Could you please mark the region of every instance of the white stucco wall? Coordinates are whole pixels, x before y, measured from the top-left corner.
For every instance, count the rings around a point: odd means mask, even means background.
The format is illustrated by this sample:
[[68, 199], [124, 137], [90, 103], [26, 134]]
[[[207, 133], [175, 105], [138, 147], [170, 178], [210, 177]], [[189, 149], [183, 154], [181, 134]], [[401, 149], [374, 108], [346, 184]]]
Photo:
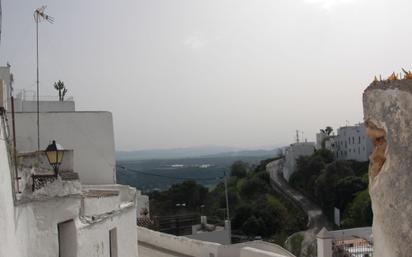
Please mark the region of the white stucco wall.
[[11, 70], [9, 66], [1, 66], [0, 69], [0, 80], [3, 80], [4, 82], [5, 91], [3, 92], [7, 93], [4, 95], [7, 97], [9, 97], [11, 93], [12, 80], [12, 77]]
[[218, 256], [227, 257], [239, 257], [241, 254], [241, 250], [245, 248], [247, 248], [258, 249], [267, 253], [275, 253], [281, 256], [290, 257], [295, 257], [293, 254], [278, 245], [259, 240], [255, 240], [257, 241], [249, 241], [247, 242], [228, 245], [223, 245], [219, 247]]
[[322, 147], [322, 142], [329, 136], [326, 133], [320, 132], [316, 134], [316, 149], [321, 149]]
[[204, 232], [199, 232], [195, 234], [184, 236], [193, 239], [205, 241], [218, 243], [224, 245], [229, 244], [231, 243], [230, 232], [227, 230], [220, 230], [216, 231]]
[[359, 124], [355, 126], [348, 126], [339, 128], [337, 137], [335, 138], [336, 146], [336, 152], [337, 159], [342, 160], [347, 160], [368, 161], [370, 155], [372, 151], [372, 145], [371, 140], [367, 137], [365, 128], [363, 124]]
[[254, 248], [247, 247], [240, 249], [240, 257], [285, 257], [285, 255], [278, 254]]
[[101, 213], [105, 213], [111, 211], [114, 207], [118, 207], [119, 203], [119, 196], [111, 196], [109, 197], [88, 197], [84, 199], [84, 215], [89, 216], [97, 215]]
[[109, 230], [115, 228], [117, 231], [117, 241], [118, 257], [133, 257], [138, 256], [137, 249], [137, 242], [138, 240], [136, 226], [136, 217], [135, 208], [129, 208], [128, 210], [124, 211], [120, 214], [116, 215], [96, 224], [82, 227], [80, 228], [78, 236], [78, 256], [91, 257], [110, 257], [109, 246]]
[[296, 143], [292, 144], [287, 148], [285, 156], [285, 162], [283, 170], [283, 174], [284, 178], [288, 181], [293, 172], [295, 172], [296, 164], [296, 159], [300, 157], [301, 156], [307, 156], [313, 154], [315, 150], [315, 143], [311, 142], [303, 142], [301, 143]]
[[[220, 244], [190, 239], [186, 237], [181, 237], [163, 233], [140, 227], [137, 227], [139, 243], [142, 242], [153, 247], [154, 248], [152, 252], [155, 254], [156, 248], [161, 254], [163, 249], [184, 255], [188, 256], [201, 257], [218, 257], [218, 248]], [[159, 255], [152, 255], [155, 257]]]
[[[50, 112], [46, 113], [40, 113], [40, 145], [44, 150], [51, 140], [55, 140], [66, 149], [70, 149], [74, 150], [74, 171], [79, 173], [80, 179], [82, 183], [93, 184], [110, 184], [115, 183], [115, 151], [113, 125], [112, 114], [109, 112]], [[37, 150], [37, 138], [36, 113], [16, 113], [16, 132], [17, 150], [20, 152], [31, 152]]]
[[149, 196], [141, 194], [141, 191], [137, 191], [137, 206], [136, 210], [137, 214], [137, 217], [141, 217], [142, 215], [143, 210], [146, 209], [148, 212], [147, 216], [148, 215], [150, 216]]
[[[118, 257], [132, 257], [137, 256], [136, 205], [135, 190], [126, 186], [118, 185], [111, 185], [85, 186], [82, 190], [94, 190], [102, 192], [102, 197], [81, 202], [86, 195], [81, 193], [81, 186], [78, 180], [70, 182], [56, 181], [47, 185], [42, 189], [31, 192], [32, 197], [22, 197], [22, 193], [16, 202], [13, 201], [13, 181], [12, 174], [1, 116], [0, 117], [0, 257], [24, 257], [31, 256], [56, 257], [59, 253], [58, 224], [73, 219], [73, 229], [68, 237], [73, 240], [71, 245], [73, 253], [65, 256], [92, 257], [109, 257], [109, 230], [113, 228], [117, 229], [117, 241]], [[114, 149], [111, 113], [104, 113], [80, 115], [67, 113], [67, 117], [61, 113], [50, 116], [42, 113], [45, 130], [68, 145], [76, 145], [77, 152], [82, 151], [81, 147], [85, 147], [91, 151], [93, 147], [87, 146], [87, 142], [99, 139], [101, 140], [92, 146], [112, 147], [113, 164], [114, 162]], [[20, 134], [23, 144], [19, 146], [29, 151], [33, 146], [32, 135], [33, 121], [29, 120], [34, 116], [22, 114], [20, 121]], [[98, 152], [104, 155], [97, 157], [90, 153], [82, 153], [95, 158], [88, 164], [91, 170], [97, 172], [92, 179], [97, 182], [106, 173], [97, 173], [101, 170], [95, 168], [103, 161], [105, 153]], [[73, 192], [66, 192], [64, 183], [74, 183], [80, 187]], [[104, 193], [110, 190], [118, 190], [118, 196], [105, 198]], [[85, 216], [85, 209], [90, 210], [90, 214], [97, 217]], [[81, 138], [72, 136], [76, 133], [82, 134]], [[19, 171], [23, 175], [28, 168]], [[56, 123], [48, 127], [52, 121]], [[61, 129], [61, 133], [54, 132]], [[88, 132], [90, 137], [86, 139]], [[70, 134], [73, 138], [70, 142]], [[87, 141], [82, 144], [81, 140]], [[43, 137], [46, 132], [42, 132]], [[89, 202], [91, 206], [86, 206]], [[105, 154], [110, 155], [109, 151]]]
[[[39, 108], [40, 112], [74, 112], [75, 110], [75, 102], [71, 100], [67, 100], [69, 101], [39, 101]], [[37, 101], [33, 101], [31, 100], [29, 101], [16, 98], [14, 103], [15, 107], [15, 112], [37, 112]]]
[[0, 240], [1, 244], [0, 249], [0, 257], [5, 257], [9, 256], [18, 257], [23, 257], [28, 255], [22, 255], [22, 249], [19, 247], [18, 240], [15, 229], [16, 223], [16, 219], [19, 214], [13, 207], [12, 185], [12, 181], [9, 164], [8, 154], [6, 146], [4, 131], [3, 132], [2, 126], [1, 115], [0, 117]]
[[76, 219], [79, 213], [80, 203], [80, 198], [66, 197], [62, 198], [56, 198], [45, 201], [36, 201], [16, 206], [15, 210], [18, 215], [16, 218], [15, 229], [20, 242], [19, 246], [22, 252], [22, 256], [32, 256], [55, 257], [58, 252], [59, 246], [58, 239], [57, 224], [72, 219]]

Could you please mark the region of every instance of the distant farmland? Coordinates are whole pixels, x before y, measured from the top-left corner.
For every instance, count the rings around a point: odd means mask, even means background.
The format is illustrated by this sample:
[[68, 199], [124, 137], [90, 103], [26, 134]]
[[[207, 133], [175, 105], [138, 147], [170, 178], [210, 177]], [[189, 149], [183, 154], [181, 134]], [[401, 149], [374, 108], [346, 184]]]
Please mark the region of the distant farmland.
[[224, 172], [229, 170], [231, 164], [237, 160], [241, 160], [247, 162], [252, 165], [259, 163], [259, 161], [273, 156], [263, 156], [259, 157], [253, 156], [237, 156], [235, 157], [219, 157], [197, 158], [175, 159], [143, 160], [130, 160], [117, 162], [117, 183], [122, 184], [127, 184], [145, 192], [155, 190], [163, 190], [168, 188], [172, 185], [183, 181], [189, 178], [207, 187], [212, 187], [221, 182]]

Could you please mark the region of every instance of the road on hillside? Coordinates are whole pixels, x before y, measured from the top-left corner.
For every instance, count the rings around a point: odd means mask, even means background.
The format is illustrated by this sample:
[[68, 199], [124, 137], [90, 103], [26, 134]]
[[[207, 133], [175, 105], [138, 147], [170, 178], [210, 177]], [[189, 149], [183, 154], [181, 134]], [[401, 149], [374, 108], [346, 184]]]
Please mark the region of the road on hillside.
[[316, 238], [316, 236], [323, 227], [326, 227], [329, 231], [333, 227], [323, 213], [320, 207], [318, 206], [298, 191], [292, 188], [283, 177], [282, 172], [283, 164], [285, 159], [280, 159], [269, 163], [266, 167], [266, 171], [269, 172], [273, 188], [284, 195], [289, 199], [293, 201], [297, 204], [307, 213], [309, 222], [307, 230], [299, 232], [304, 235], [304, 240], [307, 245], [313, 242]]

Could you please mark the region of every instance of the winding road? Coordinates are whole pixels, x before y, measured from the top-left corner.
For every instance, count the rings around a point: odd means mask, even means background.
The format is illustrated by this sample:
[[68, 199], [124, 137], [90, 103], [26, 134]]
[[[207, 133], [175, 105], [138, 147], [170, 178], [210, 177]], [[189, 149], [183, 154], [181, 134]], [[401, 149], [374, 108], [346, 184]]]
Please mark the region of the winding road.
[[266, 167], [266, 171], [269, 172], [272, 186], [275, 190], [283, 195], [290, 200], [305, 212], [307, 213], [308, 217], [308, 225], [307, 230], [301, 231], [297, 233], [304, 235], [304, 240], [302, 244], [302, 248], [306, 248], [313, 244], [316, 240], [316, 236], [323, 227], [325, 227], [329, 230], [331, 230], [333, 226], [331, 224], [323, 213], [320, 207], [314, 203], [298, 191], [292, 188], [283, 177], [282, 172], [283, 164], [285, 159], [280, 159], [269, 163]]

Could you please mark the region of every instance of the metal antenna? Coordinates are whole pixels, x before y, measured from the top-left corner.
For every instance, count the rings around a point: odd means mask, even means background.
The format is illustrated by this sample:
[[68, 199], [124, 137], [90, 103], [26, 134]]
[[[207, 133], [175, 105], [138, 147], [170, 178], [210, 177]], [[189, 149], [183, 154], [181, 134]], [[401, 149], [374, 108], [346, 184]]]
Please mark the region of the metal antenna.
[[0, 42], [1, 40], [1, 36], [2, 22], [2, 11], [1, 4], [1, 0], [0, 1]]
[[42, 6], [34, 11], [34, 18], [36, 25], [36, 59], [37, 69], [36, 74], [37, 72], [37, 78], [36, 82], [37, 86], [37, 151], [40, 151], [40, 131], [39, 110], [39, 45], [38, 28], [38, 24], [42, 21], [44, 20], [52, 24], [54, 22], [54, 18], [44, 13], [46, 6]]
[[54, 18], [53, 17], [46, 14], [44, 12], [47, 7], [48, 6], [43, 6], [41, 7], [36, 9], [34, 13], [34, 18], [36, 23], [38, 23], [44, 20], [45, 20], [52, 24], [54, 22]]

